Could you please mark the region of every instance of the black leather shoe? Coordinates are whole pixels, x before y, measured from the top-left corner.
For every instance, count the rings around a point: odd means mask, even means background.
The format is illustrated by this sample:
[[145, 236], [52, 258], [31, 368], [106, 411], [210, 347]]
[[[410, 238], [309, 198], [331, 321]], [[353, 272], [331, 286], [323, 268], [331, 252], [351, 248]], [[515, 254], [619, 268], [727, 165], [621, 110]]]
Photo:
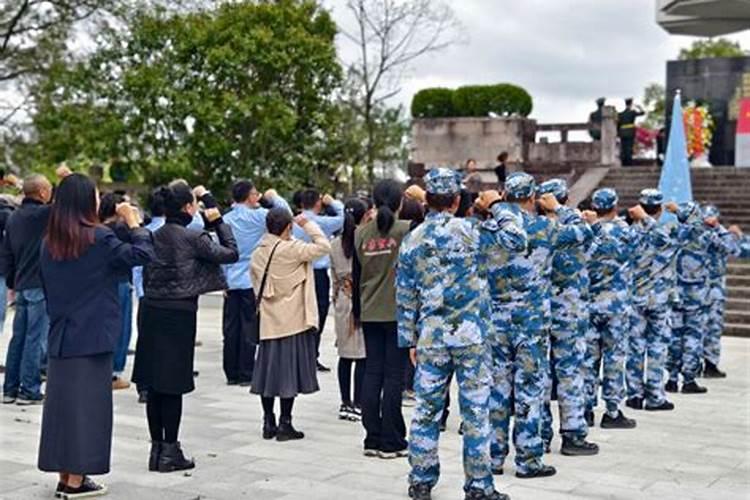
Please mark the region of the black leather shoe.
[[633, 397], [635, 398], [629, 398], [626, 402], [626, 406], [636, 410], [642, 410], [643, 408], [644, 402], [642, 398], [638, 397]]
[[152, 441], [149, 459], [148, 468], [149, 471], [157, 471], [162, 446], [162, 442], [156, 441]]
[[653, 406], [646, 404], [644, 406], [645, 411], [667, 411], [674, 410], [675, 407], [673, 403], [665, 400], [664, 402], [658, 405]]
[[519, 478], [526, 479], [548, 477], [555, 475], [556, 471], [555, 467], [547, 465], [543, 465], [539, 468], [528, 472], [522, 472], [516, 471], [516, 477]]
[[584, 415], [587, 425], [589, 428], [594, 427], [595, 423], [595, 418], [593, 410], [587, 410]]
[[702, 394], [708, 392], [708, 388], [698, 385], [695, 381], [683, 384], [682, 391], [680, 391], [684, 394]]
[[293, 440], [299, 440], [304, 438], [304, 433], [296, 430], [292, 425], [291, 418], [287, 417], [281, 417], [279, 423], [278, 430], [276, 436], [276, 440], [279, 442], [283, 442]]
[[597, 455], [599, 452], [599, 448], [597, 444], [586, 441], [584, 438], [578, 437], [563, 437], [562, 439], [561, 454], [567, 456], [588, 456]]
[[332, 370], [321, 363], [320, 362], [316, 362], [316, 366], [318, 371], [324, 373], [330, 372]]
[[678, 383], [675, 381], [671, 381], [671, 380], [666, 383], [665, 387], [665, 391], [668, 392], [673, 393], [677, 393], [678, 391]]
[[272, 412], [272, 414], [264, 416], [264, 423], [262, 431], [262, 435], [263, 439], [268, 440], [275, 438], [278, 432], [278, 428], [276, 422], [275, 416]]
[[603, 416], [601, 422], [601, 428], [608, 429], [632, 429], [636, 427], [636, 421], [632, 419], [626, 418], [622, 412], [618, 410], [618, 414], [617, 417], [610, 417], [606, 412]]
[[428, 485], [423, 483], [419, 484], [410, 485], [408, 490], [408, 494], [409, 498], [416, 500], [431, 500], [431, 487]]
[[185, 457], [179, 442], [171, 443], [164, 442], [162, 445], [158, 463], [158, 471], [162, 473], [193, 469], [195, 465], [194, 461], [190, 458]]
[[705, 378], [726, 378], [726, 373], [722, 371], [714, 364], [707, 360], [706, 359], [704, 363], [703, 376]]
[[503, 494], [495, 491], [489, 494], [480, 489], [472, 488], [465, 492], [465, 500], [510, 500], [510, 498], [507, 494]]

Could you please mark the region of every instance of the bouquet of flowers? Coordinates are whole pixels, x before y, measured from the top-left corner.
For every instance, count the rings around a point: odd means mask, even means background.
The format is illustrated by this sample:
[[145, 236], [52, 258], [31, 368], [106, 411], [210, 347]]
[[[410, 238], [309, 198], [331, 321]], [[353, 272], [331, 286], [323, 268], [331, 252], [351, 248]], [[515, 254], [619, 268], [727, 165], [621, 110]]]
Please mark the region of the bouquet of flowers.
[[710, 113], [708, 107], [704, 105], [699, 105], [691, 101], [683, 110], [683, 117], [685, 129], [688, 156], [692, 159], [706, 154], [710, 146], [713, 135], [714, 123]]

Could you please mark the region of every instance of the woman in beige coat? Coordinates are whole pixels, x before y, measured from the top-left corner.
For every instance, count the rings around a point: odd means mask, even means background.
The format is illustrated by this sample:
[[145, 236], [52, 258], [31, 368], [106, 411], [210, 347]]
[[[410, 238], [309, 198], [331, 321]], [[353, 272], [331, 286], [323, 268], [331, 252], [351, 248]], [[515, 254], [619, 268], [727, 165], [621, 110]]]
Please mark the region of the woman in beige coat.
[[[250, 392], [260, 395], [264, 413], [263, 438], [284, 441], [303, 438], [304, 434], [294, 429], [292, 425], [292, 409], [295, 397], [299, 394], [310, 394], [319, 390], [316, 368], [316, 341], [315, 332], [318, 320], [312, 261], [330, 253], [331, 247], [325, 235], [315, 223], [299, 216], [293, 220], [291, 215], [285, 208], [274, 208], [267, 213], [266, 224], [268, 232], [252, 255], [251, 264], [251, 275], [260, 306], [260, 343]], [[312, 242], [308, 243], [291, 238], [291, 230], [293, 221], [309, 235]], [[281, 413], [277, 428], [274, 412], [274, 401], [276, 397], [280, 398]], [[266, 282], [262, 285], [263, 277], [268, 267]]]

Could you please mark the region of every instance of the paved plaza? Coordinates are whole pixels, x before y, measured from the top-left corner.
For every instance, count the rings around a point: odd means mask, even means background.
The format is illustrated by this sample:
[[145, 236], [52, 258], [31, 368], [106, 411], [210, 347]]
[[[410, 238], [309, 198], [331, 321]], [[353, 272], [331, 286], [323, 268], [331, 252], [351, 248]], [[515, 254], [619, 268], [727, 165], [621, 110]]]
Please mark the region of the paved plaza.
[[[251, 499], [255, 500], [296, 499], [406, 499], [407, 460], [385, 461], [361, 456], [363, 434], [360, 424], [338, 421], [337, 414], [339, 399], [335, 372], [320, 376], [321, 392], [297, 400], [294, 423], [307, 434], [303, 441], [283, 443], [261, 440], [261, 403], [244, 388], [226, 386], [221, 369], [221, 310], [212, 304], [199, 312], [199, 338], [203, 345], [196, 350], [197, 390], [186, 397], [181, 439], [186, 450], [195, 457], [197, 468], [190, 473], [154, 474], [146, 471], [149, 443], [144, 407], [138, 404], [135, 389], [116, 392], [112, 473], [102, 479], [110, 487], [110, 499], [136, 500]], [[573, 458], [560, 456], [558, 438], [547, 461], [558, 468], [558, 475], [548, 479], [516, 480], [511, 464], [497, 482], [500, 489], [516, 500], [589, 499], [750, 499], [750, 339], [726, 338], [722, 366], [730, 374], [727, 380], [707, 380], [708, 395], [673, 395], [676, 411], [658, 414], [629, 411], [639, 422], [635, 431], [591, 429], [591, 439], [601, 445], [600, 456]], [[0, 499], [52, 499], [56, 478], [35, 469], [42, 407], [26, 408], [6, 404], [0, 407]], [[437, 499], [462, 499], [461, 439], [457, 433], [458, 411], [453, 407], [448, 430], [441, 438], [442, 478], [433, 495]], [[336, 361], [331, 318], [324, 339], [323, 363], [334, 368]], [[0, 342], [0, 356], [4, 359], [10, 331], [10, 318]]]

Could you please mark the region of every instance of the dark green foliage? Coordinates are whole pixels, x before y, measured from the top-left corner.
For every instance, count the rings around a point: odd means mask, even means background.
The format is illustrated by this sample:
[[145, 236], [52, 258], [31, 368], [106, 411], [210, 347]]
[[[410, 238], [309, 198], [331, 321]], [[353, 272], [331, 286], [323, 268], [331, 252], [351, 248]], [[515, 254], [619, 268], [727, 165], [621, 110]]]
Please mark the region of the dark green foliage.
[[502, 116], [509, 116], [514, 115], [527, 116], [531, 113], [533, 106], [532, 98], [527, 91], [518, 86], [510, 84], [497, 84], [493, 85], [473, 85], [460, 87], [454, 91], [449, 89], [439, 88], [421, 90], [414, 97], [412, 104], [412, 117], [417, 118], [458, 117], [485, 117], [491, 114]]
[[411, 113], [414, 118], [431, 118], [456, 116], [453, 104], [454, 90], [446, 88], [430, 88], [421, 90], [414, 95], [411, 107]]

